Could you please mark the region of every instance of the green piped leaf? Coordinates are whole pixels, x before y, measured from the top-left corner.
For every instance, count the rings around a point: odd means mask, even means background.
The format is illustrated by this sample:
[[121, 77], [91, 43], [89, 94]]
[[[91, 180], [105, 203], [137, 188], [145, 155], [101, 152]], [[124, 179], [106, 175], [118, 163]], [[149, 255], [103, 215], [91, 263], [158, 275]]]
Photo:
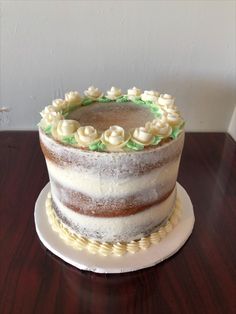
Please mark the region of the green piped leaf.
[[161, 118], [162, 116], [163, 115], [159, 112], [157, 112], [155, 113], [154, 114], [156, 118]]
[[89, 149], [93, 151], [104, 151], [106, 149], [106, 145], [104, 144], [100, 141], [99, 141], [95, 143], [91, 143], [93, 144], [89, 145]]
[[154, 106], [150, 108], [150, 111], [157, 117], [161, 117], [162, 115], [158, 107], [154, 107]]
[[86, 97], [88, 98], [84, 98], [82, 102], [82, 105], [85, 106], [89, 105], [94, 102], [94, 100], [90, 98]]
[[77, 144], [77, 142], [74, 136], [75, 135], [70, 135], [72, 136], [67, 136], [63, 137], [62, 141], [63, 139], [63, 143], [64, 142], [71, 145], [76, 144]]
[[94, 143], [89, 145], [89, 149], [93, 151], [96, 151], [98, 146], [97, 143]]
[[146, 105], [146, 102], [142, 100], [141, 99], [140, 97], [136, 97], [132, 100], [135, 104], [140, 105]]
[[157, 145], [161, 142], [162, 138], [161, 136], [155, 136], [153, 140], [152, 145]]
[[112, 101], [114, 100], [109, 99], [104, 96], [99, 98], [98, 97], [97, 101], [103, 103], [107, 103]]
[[182, 128], [178, 127], [176, 127], [172, 129], [171, 138], [175, 139], [178, 138], [178, 137], [182, 132], [183, 131]]
[[127, 95], [123, 95], [119, 97], [116, 99], [116, 102], [120, 103], [124, 102], [128, 102], [131, 100], [129, 100]]
[[44, 129], [45, 134], [50, 135], [51, 135], [52, 127], [52, 125], [50, 125], [45, 128]]
[[98, 149], [98, 151], [104, 151], [106, 149], [106, 145], [101, 142], [99, 142]]
[[129, 140], [126, 145], [126, 147], [130, 148], [128, 149], [137, 150], [135, 151], [143, 150], [144, 148], [144, 146], [140, 144], [138, 144], [134, 142], [131, 140]]

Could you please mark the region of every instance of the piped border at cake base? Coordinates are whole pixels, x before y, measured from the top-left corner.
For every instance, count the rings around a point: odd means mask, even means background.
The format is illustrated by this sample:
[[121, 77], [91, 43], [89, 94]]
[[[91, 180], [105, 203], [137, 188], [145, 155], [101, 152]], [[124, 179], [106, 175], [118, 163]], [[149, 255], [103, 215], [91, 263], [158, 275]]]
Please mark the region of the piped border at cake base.
[[58, 236], [58, 233], [53, 231], [51, 226], [48, 221], [45, 205], [47, 195], [50, 190], [50, 184], [47, 184], [41, 192], [35, 204], [35, 221], [37, 234], [42, 242], [49, 250], [62, 259], [72, 265], [80, 269], [100, 273], [120, 273], [133, 271], [144, 268], [153, 266], [176, 253], [184, 244], [192, 232], [195, 220], [191, 201], [187, 193], [181, 185], [177, 184], [177, 194], [181, 204], [182, 212], [179, 222], [171, 232], [156, 245], [151, 245], [145, 250], [141, 249], [135, 254], [128, 253], [122, 256], [121, 258], [113, 255], [105, 256], [98, 254], [92, 254], [87, 250], [83, 250], [81, 251], [69, 245]]
[[122, 242], [112, 243], [104, 242], [100, 242], [92, 239], [86, 238], [76, 233], [75, 233], [66, 226], [57, 215], [53, 207], [51, 193], [49, 192], [45, 203], [48, 220], [53, 230], [58, 233], [59, 237], [67, 244], [78, 250], [82, 250], [86, 249], [92, 254], [99, 254], [105, 256], [113, 255], [116, 256], [122, 256], [127, 253], [131, 253], [132, 254], [136, 253], [140, 250], [144, 250], [148, 249], [151, 245], [155, 245], [158, 243], [168, 235], [178, 223], [181, 216], [181, 204], [179, 199], [176, 199], [175, 205], [173, 211], [170, 216], [165, 222], [158, 230], [143, 238], [126, 243]]

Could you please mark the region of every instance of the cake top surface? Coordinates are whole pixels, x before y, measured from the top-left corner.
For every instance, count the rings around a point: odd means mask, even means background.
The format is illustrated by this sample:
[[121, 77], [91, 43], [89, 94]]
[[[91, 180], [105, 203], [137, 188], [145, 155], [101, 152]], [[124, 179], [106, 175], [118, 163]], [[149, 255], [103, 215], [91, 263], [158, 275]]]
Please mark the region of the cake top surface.
[[161, 94], [156, 91], [142, 91], [135, 87], [128, 89], [127, 94], [123, 94], [119, 88], [112, 87], [105, 95], [96, 88], [91, 86], [84, 92], [85, 96], [83, 97], [77, 92], [70, 92], [65, 95], [65, 99], [56, 99], [41, 112], [42, 119], [39, 124], [40, 129], [48, 136], [65, 145], [70, 145], [79, 149], [95, 151], [102, 151], [106, 152], [113, 151], [117, 152], [122, 151], [133, 151], [142, 150], [149, 146], [155, 146], [162, 145], [164, 142], [176, 139], [183, 131], [184, 127], [184, 122], [175, 104], [175, 100], [171, 95], [165, 94]]
[[147, 108], [143, 106], [138, 106], [131, 102], [116, 103], [112, 102], [108, 103], [102, 103], [96, 102], [91, 106], [87, 106], [77, 109], [68, 115], [69, 119], [77, 120], [81, 126], [91, 125], [99, 131], [105, 132], [111, 125], [117, 125], [125, 129], [133, 129], [137, 127], [137, 125], [145, 125], [146, 122], [154, 119], [155, 117], [153, 113]]

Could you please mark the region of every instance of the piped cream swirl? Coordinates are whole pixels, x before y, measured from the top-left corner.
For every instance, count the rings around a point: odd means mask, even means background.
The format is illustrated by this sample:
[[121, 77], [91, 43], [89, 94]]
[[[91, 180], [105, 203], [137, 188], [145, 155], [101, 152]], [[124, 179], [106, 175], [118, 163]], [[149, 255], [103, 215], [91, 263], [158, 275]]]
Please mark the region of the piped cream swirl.
[[153, 136], [146, 127], [140, 127], [135, 129], [132, 135], [132, 140], [137, 143], [146, 146], [144, 145], [149, 145], [152, 141], [153, 140]]
[[83, 126], [78, 129], [76, 135], [75, 133], [75, 137], [79, 145], [86, 147], [87, 147], [94, 142], [99, 140], [99, 136], [97, 130], [92, 126]]

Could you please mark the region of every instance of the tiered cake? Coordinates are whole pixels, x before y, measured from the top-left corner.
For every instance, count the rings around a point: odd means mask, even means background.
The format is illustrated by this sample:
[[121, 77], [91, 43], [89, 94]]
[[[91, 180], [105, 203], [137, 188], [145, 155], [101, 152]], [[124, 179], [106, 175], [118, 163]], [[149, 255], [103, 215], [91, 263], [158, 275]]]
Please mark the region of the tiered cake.
[[[184, 123], [174, 103], [174, 99], [169, 94], [160, 94], [155, 91], [147, 91], [143, 92], [135, 87], [122, 94], [121, 90], [113, 87], [104, 96], [97, 88], [89, 87], [82, 98], [78, 92], [71, 92], [65, 95], [65, 99], [56, 99], [41, 112], [42, 119], [39, 125], [40, 142], [46, 160], [51, 186], [51, 194], [47, 202], [50, 223], [57, 226], [56, 231], [64, 233], [72, 243], [80, 243], [79, 248], [90, 246], [91, 251], [96, 252], [100, 250], [102, 254], [106, 255], [110, 252], [120, 256], [125, 252], [136, 252], [140, 248], [145, 248], [162, 236], [166, 231], [170, 231], [176, 222], [174, 211], [176, 199], [176, 182], [179, 164], [184, 141]], [[119, 249], [118, 254], [114, 247]]]

